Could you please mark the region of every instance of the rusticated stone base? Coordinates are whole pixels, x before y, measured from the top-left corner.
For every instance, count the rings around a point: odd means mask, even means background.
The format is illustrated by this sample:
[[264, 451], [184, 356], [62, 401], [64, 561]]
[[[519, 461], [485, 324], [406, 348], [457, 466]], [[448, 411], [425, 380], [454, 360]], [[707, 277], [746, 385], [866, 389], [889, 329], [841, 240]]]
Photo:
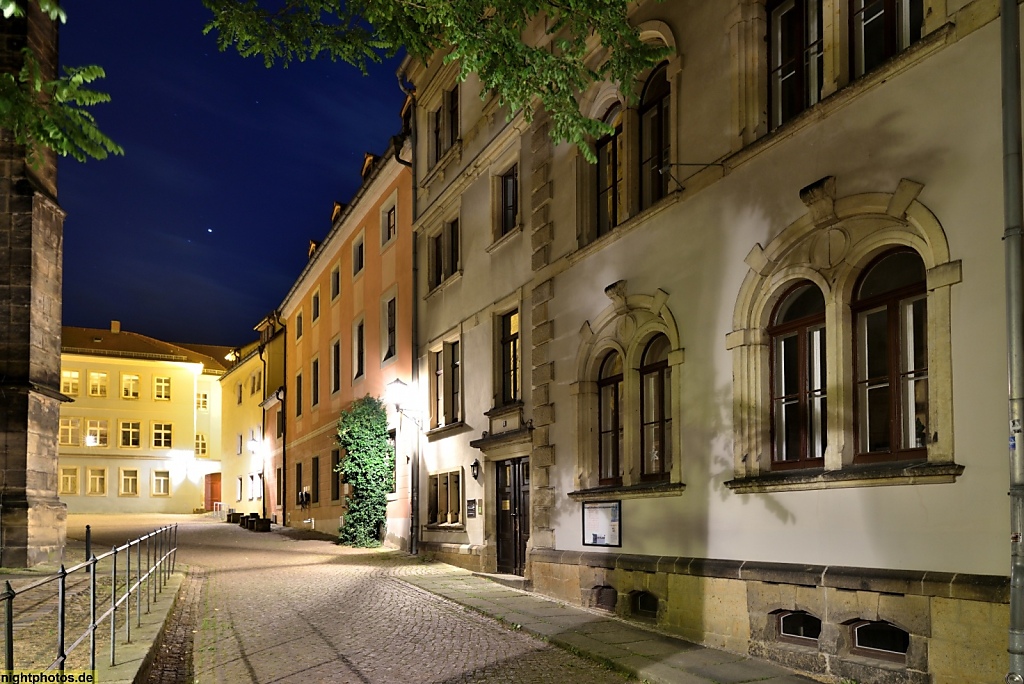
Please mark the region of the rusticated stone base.
[[4, 567], [30, 567], [43, 563], [62, 562], [66, 537], [66, 525], [67, 513], [65, 504], [57, 500], [12, 500], [6, 497], [0, 504], [0, 539], [2, 543], [0, 550], [0, 564]]

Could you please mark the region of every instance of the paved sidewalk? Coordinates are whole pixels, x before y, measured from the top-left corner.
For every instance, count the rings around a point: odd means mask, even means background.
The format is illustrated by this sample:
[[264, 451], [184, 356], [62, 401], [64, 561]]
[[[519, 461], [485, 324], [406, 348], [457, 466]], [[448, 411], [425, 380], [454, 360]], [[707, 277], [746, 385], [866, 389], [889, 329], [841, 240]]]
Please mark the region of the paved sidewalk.
[[582, 656], [600, 662], [645, 681], [660, 684], [738, 684], [749, 682], [773, 684], [807, 683], [816, 681], [762, 660], [692, 644], [634, 623], [573, 606], [533, 593], [506, 587], [491, 580], [445, 564], [433, 563], [428, 573], [401, 576], [405, 581], [498, 620], [515, 629], [520, 629]]

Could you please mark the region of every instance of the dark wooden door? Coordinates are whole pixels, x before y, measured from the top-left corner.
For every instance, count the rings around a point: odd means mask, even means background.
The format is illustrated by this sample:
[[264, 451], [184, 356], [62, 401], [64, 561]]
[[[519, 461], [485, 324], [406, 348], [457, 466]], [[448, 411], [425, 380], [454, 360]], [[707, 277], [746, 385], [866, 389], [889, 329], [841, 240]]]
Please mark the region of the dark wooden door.
[[212, 511], [214, 508], [214, 502], [221, 502], [221, 473], [214, 473], [205, 475], [204, 488], [204, 507], [206, 511]]
[[496, 469], [497, 517], [497, 568], [500, 573], [523, 575], [525, 569], [526, 549], [530, 531], [530, 495], [529, 458], [523, 457], [499, 462]]

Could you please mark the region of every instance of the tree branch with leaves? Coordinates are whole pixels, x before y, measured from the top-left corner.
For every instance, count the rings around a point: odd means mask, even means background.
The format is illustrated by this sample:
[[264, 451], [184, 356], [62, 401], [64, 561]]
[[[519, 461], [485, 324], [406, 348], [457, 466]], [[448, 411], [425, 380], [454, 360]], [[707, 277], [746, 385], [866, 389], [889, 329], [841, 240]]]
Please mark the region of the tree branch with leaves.
[[[0, 128], [9, 131], [16, 143], [25, 146], [27, 159], [32, 166], [39, 166], [44, 149], [50, 149], [58, 154], [84, 161], [89, 158], [102, 159], [111, 154], [123, 154], [122, 148], [101, 132], [93, 115], [86, 108], [110, 101], [110, 95], [85, 87], [106, 75], [100, 66], [64, 67], [64, 75], [51, 79], [43, 76], [39, 58], [28, 46], [21, 50], [21, 67], [18, 71], [0, 73]], [[0, 11], [5, 22], [23, 20], [26, 7], [18, 0], [0, 0]], [[29, 0], [35, 2], [51, 21], [66, 22], [66, 14], [56, 0]]]
[[[486, 91], [493, 91], [510, 112], [522, 111], [529, 119], [535, 99], [549, 113], [554, 141], [576, 143], [593, 162], [589, 141], [611, 131], [611, 127], [580, 112], [578, 97], [597, 81], [633, 84], [639, 73], [666, 57], [666, 48], [642, 42], [638, 29], [629, 23], [627, 0], [352, 0], [281, 0], [275, 4], [257, 0], [202, 0], [214, 17], [204, 30], [216, 33], [220, 49], [235, 48], [243, 57], [262, 56], [267, 66], [323, 57], [352, 64], [364, 72], [369, 64], [404, 49], [414, 58], [427, 60], [440, 51], [446, 51], [445, 60], [459, 63], [461, 79], [476, 72]], [[594, 67], [587, 63], [596, 46], [606, 47], [607, 58]], [[631, 86], [622, 89], [628, 100], [635, 98]], [[526, 41], [523, 37], [536, 34], [539, 26], [541, 39]]]

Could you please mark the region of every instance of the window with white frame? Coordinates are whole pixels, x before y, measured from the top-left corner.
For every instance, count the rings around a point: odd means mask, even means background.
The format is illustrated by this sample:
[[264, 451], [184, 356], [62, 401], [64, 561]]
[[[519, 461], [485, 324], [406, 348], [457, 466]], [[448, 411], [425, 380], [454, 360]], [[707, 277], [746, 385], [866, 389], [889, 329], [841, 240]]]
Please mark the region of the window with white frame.
[[427, 525], [462, 525], [462, 503], [463, 499], [462, 484], [463, 480], [461, 470], [447, 472], [429, 475], [428, 508]]
[[311, 361], [310, 374], [310, 390], [311, 406], [314, 407], [319, 404], [320, 384], [320, 378], [319, 374], [320, 368], [319, 358], [315, 358]]
[[106, 496], [107, 492], [107, 472], [105, 468], [97, 467], [87, 467], [87, 495], [92, 496]]
[[89, 383], [89, 396], [102, 398], [107, 396], [108, 376], [107, 372], [94, 372], [90, 371], [88, 375]]
[[105, 419], [88, 419], [86, 423], [86, 446], [91, 447], [108, 447], [108, 421]]
[[80, 442], [81, 422], [81, 418], [60, 418], [59, 425], [59, 444], [62, 446], [78, 446]]
[[459, 272], [460, 260], [460, 235], [459, 220], [457, 217], [445, 223], [441, 229], [428, 237], [429, 248], [428, 253], [429, 283], [430, 290], [435, 288]]
[[76, 370], [61, 370], [61, 392], [66, 395], [71, 396], [76, 396], [79, 394], [80, 380], [80, 373]]
[[205, 412], [209, 410], [209, 397], [207, 392], [196, 392], [196, 400], [195, 402], [196, 410]]
[[159, 400], [171, 400], [171, 377], [154, 377], [154, 399]]
[[139, 470], [134, 468], [119, 468], [119, 496], [138, 496], [139, 492]]
[[396, 297], [392, 296], [386, 299], [383, 303], [381, 320], [382, 324], [382, 333], [381, 338], [382, 346], [382, 359], [385, 361], [394, 357], [397, 352], [397, 301]]
[[311, 306], [311, 321], [314, 323], [320, 318], [320, 292], [318, 288], [312, 295], [310, 304]]
[[197, 457], [206, 457], [208, 454], [208, 443], [206, 435], [202, 433], [195, 433], [195, 443], [194, 450]]
[[769, 17], [769, 96], [771, 116], [770, 124], [773, 129], [787, 122], [821, 99], [824, 81], [823, 0], [781, 0], [769, 4], [767, 10]]
[[[964, 468], [954, 462], [951, 421], [952, 371], [949, 328], [951, 288], [961, 280], [960, 261], [951, 261], [943, 230], [930, 212], [912, 200], [923, 186], [905, 180], [892, 196], [900, 199], [906, 219], [897, 211], [880, 218], [874, 214], [880, 193], [844, 198], [843, 211], [821, 219], [821, 226], [809, 228], [805, 217], [780, 232], [765, 251], [773, 249], [783, 240], [788, 248], [768, 268], [749, 272], [740, 293], [733, 319], [746, 325], [729, 334], [727, 342], [744, 374], [734, 377], [735, 479], [725, 484], [739, 493], [827, 487], [839, 477], [845, 487], [941, 483], [954, 482]], [[837, 228], [850, 237], [833, 262], [808, 262], [806, 244]], [[824, 179], [802, 194], [810, 209], [817, 211], [819, 201], [836, 208], [833, 179]], [[759, 422], [762, 408], [771, 416], [771, 432], [751, 428]], [[753, 381], [767, 371], [772, 380], [768, 387]], [[754, 343], [762, 337], [772, 343], [766, 346]]]
[[433, 429], [461, 422], [461, 386], [462, 378], [460, 341], [456, 339], [444, 343], [430, 352], [431, 390], [431, 409], [430, 424]]
[[120, 447], [125, 448], [139, 448], [141, 445], [141, 423], [138, 421], [120, 421]]
[[354, 241], [352, 245], [352, 271], [353, 277], [357, 276], [363, 271], [364, 267], [365, 251], [364, 237], [361, 233]]
[[382, 211], [381, 230], [381, 244], [386, 245], [397, 236], [397, 204], [392, 204]]
[[151, 490], [152, 496], [159, 497], [167, 497], [171, 495], [170, 486], [170, 472], [167, 470], [154, 470], [152, 474], [152, 481]]
[[441, 101], [437, 108], [428, 114], [428, 123], [430, 136], [428, 152], [431, 166], [437, 163], [452, 146], [458, 141], [460, 133], [459, 104], [459, 92], [458, 83], [449, 90], [442, 93]]
[[519, 227], [519, 165], [515, 163], [498, 175], [496, 180], [497, 184], [496, 196], [497, 204], [497, 216], [494, 234], [494, 240], [511, 233]]
[[595, 150], [597, 158], [596, 173], [596, 237], [600, 237], [608, 233], [628, 217], [628, 204], [626, 196], [626, 184], [623, 165], [626, 159], [625, 142], [626, 138], [623, 134], [623, 109], [621, 104], [616, 101], [609, 109], [603, 118], [604, 123], [612, 127], [613, 131], [596, 142]]
[[497, 324], [498, 342], [496, 350], [497, 355], [498, 383], [498, 390], [496, 394], [496, 405], [508, 405], [520, 401], [520, 315], [517, 309], [498, 316]]
[[854, 77], [860, 77], [876, 68], [890, 58], [921, 39], [923, 34], [925, 15], [924, 0], [850, 0], [850, 29]]
[[363, 377], [365, 370], [365, 328], [364, 321], [361, 317], [353, 326], [353, 378], [356, 379]]
[[339, 297], [341, 288], [340, 283], [340, 266], [335, 265], [330, 272], [330, 293], [331, 301], [335, 300]]
[[155, 422], [152, 426], [152, 442], [153, 448], [171, 448], [172, 444], [172, 423]]
[[248, 500], [252, 501], [255, 498], [256, 480], [255, 474], [251, 473], [248, 476]]
[[79, 468], [72, 466], [60, 466], [60, 488], [59, 493], [62, 495], [74, 495], [76, 496], [80, 494], [79, 475]]
[[646, 209], [667, 195], [670, 180], [671, 122], [670, 96], [671, 91], [667, 75], [667, 63], [661, 63], [651, 74], [645, 83], [641, 96], [639, 107], [640, 148], [639, 150], [640, 210]]
[[773, 452], [771, 468], [776, 469], [822, 466], [827, 445], [826, 406], [825, 301], [820, 288], [812, 282], [800, 281], [780, 300], [772, 318], [772, 325], [768, 330], [771, 340], [770, 375], [772, 379], [771, 423]]
[[236, 501], [242, 501], [243, 495], [243, 478], [239, 475], [236, 479]]
[[139, 399], [139, 394], [140, 378], [138, 374], [122, 373], [121, 378], [121, 395], [122, 399]]
[[331, 394], [335, 393], [339, 391], [341, 387], [341, 347], [340, 340], [334, 340], [331, 346], [330, 368], [331, 378]]

